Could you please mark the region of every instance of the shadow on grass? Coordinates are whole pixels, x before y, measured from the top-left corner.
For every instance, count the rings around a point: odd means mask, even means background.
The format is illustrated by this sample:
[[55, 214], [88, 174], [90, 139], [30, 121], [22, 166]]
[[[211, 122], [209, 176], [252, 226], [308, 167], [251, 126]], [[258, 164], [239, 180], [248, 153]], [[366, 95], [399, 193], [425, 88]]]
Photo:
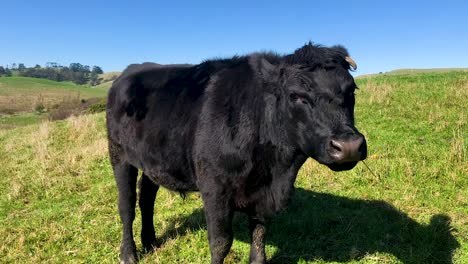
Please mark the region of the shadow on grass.
[[[391, 254], [404, 263], [452, 263], [452, 257], [454, 250], [460, 246], [451, 233], [450, 217], [440, 214], [432, 216], [429, 225], [421, 225], [400, 211], [384, 201], [373, 201], [354, 199], [310, 191], [298, 188], [295, 193], [288, 209], [274, 218], [267, 227], [267, 244], [278, 248], [277, 252], [271, 257], [269, 263], [296, 263], [300, 260], [310, 260], [321, 259], [325, 261], [342, 262], [358, 260], [367, 254], [379, 252]], [[177, 228], [167, 230], [159, 239], [163, 242], [180, 234], [184, 234], [187, 230], [206, 229], [203, 211], [199, 209], [187, 217], [171, 220], [184, 223]], [[236, 214], [233, 223], [235, 239], [249, 243], [249, 235], [247, 231], [247, 218], [240, 214]]]

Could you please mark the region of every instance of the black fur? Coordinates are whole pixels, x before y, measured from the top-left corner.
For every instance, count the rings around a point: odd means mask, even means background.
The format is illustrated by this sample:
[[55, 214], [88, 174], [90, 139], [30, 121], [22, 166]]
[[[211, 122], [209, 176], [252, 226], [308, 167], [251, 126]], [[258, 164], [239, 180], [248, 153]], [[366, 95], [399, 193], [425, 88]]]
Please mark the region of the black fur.
[[[209, 60], [197, 65], [179, 65], [163, 66], [149, 63], [129, 66], [114, 83], [109, 93], [107, 112], [107, 121], [110, 157], [113, 166], [119, 192], [119, 210], [123, 226], [123, 237], [121, 251], [121, 262], [130, 263], [137, 261], [132, 229], [135, 212], [137, 168], [144, 172], [141, 180], [140, 205], [142, 212], [142, 244], [148, 250], [156, 245], [152, 218], [155, 195], [160, 186], [183, 193], [189, 191], [200, 191], [205, 207], [212, 263], [222, 263], [230, 248], [233, 236], [230, 222], [235, 209], [249, 214], [252, 235], [251, 262], [261, 263], [265, 261], [264, 243], [265, 221], [287, 205], [297, 173], [307, 157], [311, 157], [335, 170], [351, 169], [357, 162], [336, 163], [330, 153], [330, 139], [345, 139], [363, 137], [354, 126], [354, 80], [348, 71], [349, 66], [344, 57], [349, 55], [343, 47], [324, 48], [310, 43], [289, 55], [281, 56], [269, 53], [260, 53], [228, 59]], [[367, 155], [363, 146], [362, 159]]]

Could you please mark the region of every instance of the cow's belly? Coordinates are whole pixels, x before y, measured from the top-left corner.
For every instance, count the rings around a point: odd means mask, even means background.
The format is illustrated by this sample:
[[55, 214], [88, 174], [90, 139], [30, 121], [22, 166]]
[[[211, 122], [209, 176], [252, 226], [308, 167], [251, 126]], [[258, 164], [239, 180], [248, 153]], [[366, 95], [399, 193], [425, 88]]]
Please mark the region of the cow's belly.
[[190, 172], [187, 162], [181, 157], [175, 158], [173, 155], [171, 159], [166, 155], [164, 155], [164, 151], [160, 151], [157, 155], [150, 155], [155, 153], [148, 152], [137, 151], [127, 146], [124, 147], [128, 161], [135, 167], [143, 171], [143, 173], [147, 176], [156, 184], [173, 191], [183, 192], [190, 191], [199, 191], [195, 181], [195, 177]]
[[132, 123], [127, 126], [122, 126], [122, 131], [121, 135], [126, 135], [120, 139], [124, 148], [128, 161], [134, 166], [141, 170], [156, 184], [174, 191], [198, 191], [193, 174], [190, 169], [189, 162], [190, 144], [186, 137], [188, 132], [182, 133], [182, 127], [173, 131], [161, 128], [151, 129], [150, 123], [159, 123], [154, 121], [141, 123]]
[[175, 191], [181, 192], [192, 191], [199, 191], [193, 178], [188, 175], [183, 174], [179, 171], [173, 171], [169, 172], [156, 167], [156, 168], [145, 169], [144, 172], [155, 184], [162, 186], [170, 190]]
[[185, 149], [181, 147], [179, 148], [170, 147], [172, 148], [156, 148], [141, 150], [139, 159], [140, 167], [147, 176], [155, 183], [168, 189], [175, 191], [197, 191], [198, 189], [196, 185], [195, 178], [191, 172], [185, 152], [178, 150]]

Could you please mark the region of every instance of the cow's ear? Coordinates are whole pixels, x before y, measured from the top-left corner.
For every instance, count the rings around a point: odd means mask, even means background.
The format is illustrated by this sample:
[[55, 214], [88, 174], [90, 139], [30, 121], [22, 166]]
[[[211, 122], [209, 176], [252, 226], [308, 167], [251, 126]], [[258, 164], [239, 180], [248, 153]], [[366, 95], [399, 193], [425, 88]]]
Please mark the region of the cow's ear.
[[260, 61], [260, 65], [261, 73], [264, 78], [270, 79], [275, 74], [276, 74], [277, 67], [276, 67], [265, 59], [266, 58], [262, 58]]
[[349, 54], [347, 50], [344, 46], [340, 45], [336, 45], [332, 47], [331, 48], [333, 49], [341, 54], [343, 54], [341, 55], [345, 57], [349, 56]]
[[270, 81], [278, 76], [279, 72], [278, 71], [278, 67], [271, 63], [266, 59], [262, 57], [251, 58], [253, 59], [250, 62], [254, 71], [263, 79], [269, 81]]

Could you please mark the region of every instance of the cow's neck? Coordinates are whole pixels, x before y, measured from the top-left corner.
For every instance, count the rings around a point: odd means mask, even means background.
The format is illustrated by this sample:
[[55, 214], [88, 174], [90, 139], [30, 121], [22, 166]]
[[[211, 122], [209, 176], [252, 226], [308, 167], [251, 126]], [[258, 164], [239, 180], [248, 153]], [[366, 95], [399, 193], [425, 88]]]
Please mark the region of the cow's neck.
[[257, 147], [254, 152], [254, 167], [248, 178], [246, 186], [246, 191], [253, 194], [251, 198], [257, 203], [255, 213], [260, 218], [266, 218], [285, 208], [292, 192], [298, 171], [308, 157], [297, 149], [294, 145], [287, 142], [287, 136], [288, 132], [285, 127], [281, 127], [283, 123], [282, 116], [274, 114], [276, 109], [272, 109], [271, 104], [269, 108], [266, 101], [267, 105], [264, 110], [263, 117], [259, 126], [259, 141]]

